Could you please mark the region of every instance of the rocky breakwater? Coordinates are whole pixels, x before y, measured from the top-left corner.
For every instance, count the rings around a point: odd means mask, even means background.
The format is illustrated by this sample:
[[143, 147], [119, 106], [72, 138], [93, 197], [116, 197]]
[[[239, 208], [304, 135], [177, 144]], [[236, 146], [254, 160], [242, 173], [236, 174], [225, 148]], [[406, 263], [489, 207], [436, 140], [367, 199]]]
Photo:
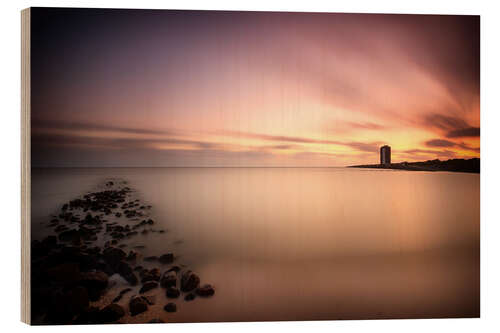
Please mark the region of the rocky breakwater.
[[[37, 324], [95, 324], [120, 322], [128, 316], [134, 316], [148, 311], [150, 305], [162, 302], [165, 314], [177, 311], [177, 307], [174, 301], [182, 297], [185, 301], [191, 301], [198, 297], [212, 297], [216, 291], [208, 284], [201, 286], [199, 276], [183, 265], [174, 265], [177, 256], [167, 251], [157, 256], [143, 256], [144, 245], [135, 246], [127, 252], [123, 251], [134, 237], [148, 233], [165, 233], [162, 229], [158, 230], [154, 229], [155, 222], [150, 216], [151, 206], [142, 204], [139, 199], [134, 199], [134, 191], [126, 186], [126, 181], [107, 181], [101, 190], [88, 193], [83, 196], [62, 205], [59, 213], [51, 218], [46, 224], [52, 234], [40, 240], [34, 240], [31, 245], [31, 285], [32, 321]], [[113, 283], [115, 275], [124, 280], [128, 286], [120, 290], [109, 304], [101, 304], [108, 294], [116, 293]], [[162, 300], [147, 295], [151, 290], [165, 289]], [[147, 322], [158, 323], [164, 320], [155, 318]]]

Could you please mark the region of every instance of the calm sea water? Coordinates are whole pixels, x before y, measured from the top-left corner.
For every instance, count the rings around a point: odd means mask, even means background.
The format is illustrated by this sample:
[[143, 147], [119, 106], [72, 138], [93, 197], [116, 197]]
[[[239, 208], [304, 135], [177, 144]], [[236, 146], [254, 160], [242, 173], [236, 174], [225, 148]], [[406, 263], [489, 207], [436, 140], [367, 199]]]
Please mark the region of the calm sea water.
[[188, 265], [199, 274], [202, 281], [215, 285], [216, 295], [210, 299], [197, 299], [193, 302], [177, 301], [178, 313], [168, 314], [161, 309], [166, 302], [163, 292], [158, 295], [158, 304], [144, 314], [126, 320], [131, 322], [160, 317], [167, 321], [224, 321], [450, 317], [479, 317], [479, 257], [480, 183], [478, 174], [412, 172], [389, 170], [370, 170], [339, 168], [92, 168], [88, 169], [32, 169], [32, 234], [35, 239], [47, 233], [42, 224], [66, 202], [94, 189], [108, 178], [125, 179], [144, 202], [153, 206], [152, 213], [157, 223], [169, 232], [162, 234], [141, 235], [133, 242], [146, 245], [145, 254], [156, 255], [170, 251], [180, 256], [179, 261]]

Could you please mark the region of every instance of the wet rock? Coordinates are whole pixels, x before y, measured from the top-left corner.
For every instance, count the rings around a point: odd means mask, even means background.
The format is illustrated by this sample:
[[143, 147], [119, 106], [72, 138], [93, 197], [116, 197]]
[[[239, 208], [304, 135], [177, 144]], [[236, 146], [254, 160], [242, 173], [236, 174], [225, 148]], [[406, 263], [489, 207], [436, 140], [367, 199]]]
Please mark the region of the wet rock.
[[57, 244], [57, 237], [53, 235], [52, 235], [44, 238], [41, 243], [42, 246], [50, 249], [55, 248]]
[[77, 318], [75, 319], [74, 324], [78, 324], [82, 325], [89, 324], [94, 324], [101, 323], [102, 321], [100, 317], [100, 312], [99, 308], [92, 306], [89, 307], [81, 311]]
[[137, 252], [131, 250], [130, 252], [129, 250], [129, 253], [126, 258], [127, 261], [133, 261], [137, 259]]
[[184, 297], [185, 302], [186, 301], [191, 301], [195, 299], [196, 297], [197, 296], [193, 293], [190, 293], [188, 294]]
[[53, 230], [58, 233], [68, 230], [68, 228], [64, 225], [59, 225]]
[[137, 296], [131, 299], [129, 303], [129, 309], [132, 316], [145, 312], [148, 308], [148, 305], [146, 301], [143, 297]]
[[115, 303], [112, 303], [101, 310], [99, 314], [100, 320], [101, 322], [105, 323], [109, 323], [117, 321], [125, 315], [125, 311], [122, 306], [119, 305]]
[[159, 259], [160, 263], [164, 264], [168, 264], [173, 262], [174, 261], [174, 257], [172, 253], [169, 253], [161, 255]]
[[165, 272], [162, 277], [161, 276], [160, 283], [161, 287], [165, 288], [170, 287], [175, 287], [177, 284], [177, 276], [176, 272], [172, 271], [168, 272]]
[[175, 303], [169, 303], [164, 306], [164, 310], [167, 312], [176, 312], [177, 308]]
[[56, 324], [65, 324], [70, 323], [73, 317], [88, 307], [89, 301], [87, 291], [84, 287], [78, 286], [69, 290], [61, 289], [55, 290], [50, 297], [47, 315], [48, 322]]
[[122, 260], [126, 258], [126, 253], [122, 250], [118, 248], [112, 247], [108, 247], [110, 248], [106, 248], [103, 252], [103, 255], [105, 259], [111, 266], [115, 266]]
[[148, 323], [163, 323], [165, 322], [161, 319], [157, 318], [155, 318], [151, 319]]
[[181, 291], [185, 292], [189, 292], [197, 288], [200, 282], [200, 280], [198, 276], [191, 271], [186, 271], [188, 272], [183, 273], [181, 279]]
[[113, 232], [110, 234], [113, 239], [118, 240], [122, 239], [126, 236], [123, 233], [119, 232]]
[[214, 288], [210, 285], [209, 284], [205, 284], [205, 285], [196, 289], [196, 294], [199, 296], [204, 297], [208, 297], [213, 296], [215, 292]]
[[119, 294], [113, 299], [113, 303], [115, 303], [119, 301], [120, 301], [123, 296], [123, 295], [132, 290], [131, 288], [126, 288], [122, 290], [121, 290]]
[[133, 290], [130, 288], [125, 288], [121, 290], [120, 293], [121, 294], [123, 295], [124, 294]]
[[122, 299], [123, 295], [120, 294], [116, 296], [112, 301], [113, 303], [117, 303], [118, 302]]
[[89, 213], [86, 215], [83, 222], [84, 224], [95, 225], [101, 224], [100, 217], [98, 216], [93, 216]]
[[74, 229], [72, 229], [70, 230], [64, 231], [59, 234], [59, 240], [63, 242], [70, 242], [75, 243], [80, 241], [81, 240], [79, 231]]
[[68, 303], [65, 304], [70, 307], [73, 314], [79, 313], [81, 311], [85, 308], [88, 307], [89, 303], [88, 293], [85, 287], [78, 286], [68, 292]]
[[144, 260], [145, 261], [150, 262], [157, 261], [158, 259], [158, 257], [156, 256], [147, 256], [149, 257], [145, 257]]
[[91, 288], [100, 289], [104, 289], [107, 287], [108, 283], [108, 276], [106, 273], [99, 271], [95, 271], [97, 272], [85, 272], [80, 274], [80, 283], [85, 286]]
[[150, 281], [154, 281], [156, 282], [160, 280], [160, 272], [158, 268], [154, 268], [150, 270], [144, 269], [140, 274], [141, 278], [141, 282], [144, 283]]
[[92, 301], [97, 301], [108, 284], [108, 276], [106, 273], [99, 271], [95, 272], [85, 272], [80, 274], [80, 284], [88, 289], [89, 297]]
[[142, 294], [148, 291], [158, 287], [158, 283], [153, 281], [149, 281], [144, 284], [140, 290], [139, 293]]
[[32, 255], [32, 257], [41, 257], [46, 255], [52, 250], [56, 249], [58, 246], [57, 242], [57, 238], [54, 236], [49, 236], [40, 241], [36, 240], [31, 243]]
[[166, 291], [166, 294], [167, 298], [178, 298], [180, 295], [180, 290], [174, 287], [168, 287]]
[[182, 269], [178, 266], [173, 266], [166, 271], [166, 272], [170, 272], [173, 271], [177, 273]]
[[80, 278], [80, 272], [78, 264], [74, 263], [65, 263], [46, 269], [46, 274], [50, 281], [54, 283], [63, 284], [75, 284]]
[[156, 297], [152, 295], [148, 296], [142, 296], [144, 300], [149, 304], [147, 305], [154, 305], [155, 303]]
[[118, 263], [116, 271], [119, 274], [131, 285], [135, 285], [139, 282], [137, 278], [128, 264], [122, 261]]

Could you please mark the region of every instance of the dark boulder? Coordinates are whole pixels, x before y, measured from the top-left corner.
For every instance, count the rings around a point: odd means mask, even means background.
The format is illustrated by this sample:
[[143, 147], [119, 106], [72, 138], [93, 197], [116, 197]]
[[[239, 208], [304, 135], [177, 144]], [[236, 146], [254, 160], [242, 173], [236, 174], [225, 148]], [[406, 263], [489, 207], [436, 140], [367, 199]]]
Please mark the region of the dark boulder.
[[70, 323], [73, 317], [88, 307], [89, 301], [87, 290], [83, 286], [78, 286], [70, 290], [62, 289], [55, 290], [50, 297], [47, 315], [47, 321], [56, 324], [65, 324]]
[[161, 319], [157, 318], [155, 318], [151, 319], [148, 323], [163, 323], [165, 322]]
[[124, 294], [129, 292], [133, 289], [129, 288], [124, 288], [126, 289], [122, 289], [120, 292], [120, 295], [124, 295]]
[[100, 297], [108, 284], [108, 276], [106, 273], [99, 271], [95, 272], [85, 272], [80, 274], [80, 284], [85, 287], [86, 287], [89, 294], [89, 298], [93, 301], [97, 301]]
[[148, 308], [148, 305], [146, 301], [143, 297], [137, 296], [131, 299], [129, 303], [129, 309], [132, 316], [145, 312]]
[[185, 292], [189, 292], [197, 288], [200, 282], [200, 280], [198, 276], [191, 271], [186, 271], [188, 272], [183, 273], [181, 279], [181, 291]]
[[106, 248], [103, 252], [103, 255], [105, 259], [111, 266], [115, 266], [116, 265], [122, 260], [126, 258], [126, 253], [122, 250], [118, 248], [112, 247], [108, 247], [110, 248]]
[[132, 261], [136, 260], [137, 256], [137, 252], [136, 252], [132, 250], [130, 251], [129, 252], [129, 253], [126, 258], [127, 261]]
[[59, 234], [59, 240], [63, 242], [66, 242], [77, 243], [81, 241], [81, 236], [79, 231], [75, 229], [71, 229], [71, 230], [64, 231]]
[[180, 292], [178, 288], [172, 287], [168, 287], [166, 290], [166, 294], [167, 298], [178, 298], [180, 296]]
[[153, 295], [149, 295], [151, 296], [142, 296], [144, 300], [149, 304], [147, 305], [154, 305], [156, 300], [156, 297]]
[[108, 276], [106, 273], [99, 271], [95, 271], [97, 272], [85, 272], [80, 274], [80, 283], [84, 286], [89, 288], [101, 290], [106, 288], [108, 284]]
[[41, 241], [41, 245], [48, 248], [55, 248], [57, 244], [57, 237], [53, 235], [51, 235], [46, 237]]
[[119, 305], [115, 303], [113, 303], [100, 310], [99, 314], [100, 320], [103, 323], [110, 323], [115, 322], [121, 318], [125, 315], [125, 311], [122, 306]]
[[77, 318], [71, 323], [76, 324], [82, 325], [89, 324], [96, 324], [101, 323], [100, 312], [99, 308], [97, 307], [91, 306], [81, 311]]
[[190, 293], [188, 294], [184, 297], [185, 302], [186, 301], [191, 301], [195, 299], [196, 297], [197, 296], [193, 293]]
[[173, 262], [174, 261], [174, 257], [172, 253], [166, 253], [168, 254], [163, 254], [159, 259], [160, 263], [164, 264], [168, 264]]
[[130, 266], [126, 263], [122, 261], [117, 264], [116, 271], [119, 274], [131, 285], [137, 285], [138, 281], [137, 277], [136, 276], [133, 272]]
[[165, 272], [162, 277], [161, 276], [160, 283], [161, 287], [165, 288], [170, 287], [175, 287], [177, 284], [177, 276], [176, 272], [172, 271], [168, 272]]
[[177, 308], [175, 303], [169, 303], [164, 306], [164, 310], [167, 312], [176, 312]]
[[132, 290], [131, 288], [126, 288], [122, 290], [121, 290], [119, 294], [113, 299], [113, 303], [116, 303], [121, 300], [124, 294]]
[[158, 283], [157, 282], [149, 281], [144, 284], [140, 290], [139, 293], [142, 294], [148, 291], [158, 287]]
[[182, 269], [178, 266], [173, 266], [166, 271], [166, 272], [170, 272], [173, 271], [177, 273]]
[[156, 281], [156, 282], [160, 280], [160, 272], [158, 268], [154, 268], [150, 270], [145, 269], [140, 272], [141, 280], [141, 282], [144, 283], [150, 281]]
[[76, 314], [89, 306], [89, 299], [87, 290], [84, 287], [78, 286], [70, 290], [67, 294], [67, 301], [66, 305], [71, 309], [71, 313]]
[[75, 284], [80, 278], [80, 274], [79, 265], [76, 263], [65, 263], [52, 267], [46, 270], [46, 274], [50, 281], [54, 283], [63, 284]]
[[205, 285], [200, 287], [196, 289], [196, 294], [199, 296], [204, 297], [208, 297], [213, 296], [215, 292], [214, 288], [210, 285], [209, 284], [205, 284]]
[[68, 228], [64, 225], [59, 225], [53, 230], [58, 233], [64, 231], [68, 230]]

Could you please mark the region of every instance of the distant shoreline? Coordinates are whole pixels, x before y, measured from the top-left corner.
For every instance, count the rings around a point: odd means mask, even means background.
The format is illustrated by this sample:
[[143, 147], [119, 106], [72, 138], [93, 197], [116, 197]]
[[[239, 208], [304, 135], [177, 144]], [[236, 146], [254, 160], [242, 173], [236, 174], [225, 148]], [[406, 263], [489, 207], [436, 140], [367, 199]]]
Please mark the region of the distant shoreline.
[[440, 171], [457, 172], [476, 173], [480, 173], [480, 158], [473, 158], [471, 159], [452, 159], [444, 161], [436, 160], [431, 160], [420, 162], [406, 162], [386, 164], [359, 165], [349, 166], [349, 168], [360, 168], [383, 169], [405, 170], [410, 171]]

